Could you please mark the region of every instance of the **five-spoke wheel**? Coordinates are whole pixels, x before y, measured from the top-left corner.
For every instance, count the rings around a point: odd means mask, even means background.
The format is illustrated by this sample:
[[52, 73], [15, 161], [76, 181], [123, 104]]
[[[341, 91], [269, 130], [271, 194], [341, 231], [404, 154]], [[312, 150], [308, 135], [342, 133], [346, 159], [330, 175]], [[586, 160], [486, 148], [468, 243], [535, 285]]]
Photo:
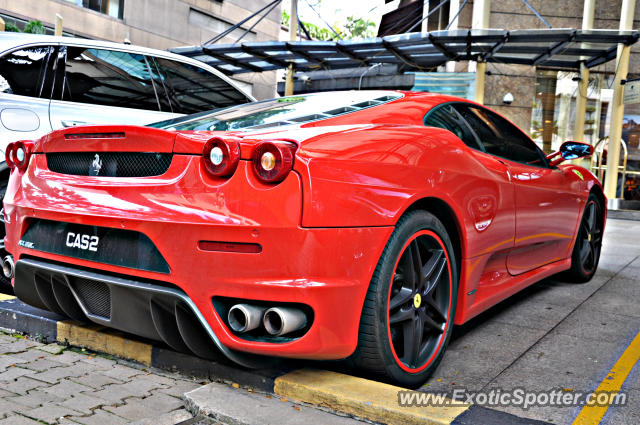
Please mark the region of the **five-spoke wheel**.
[[603, 230], [604, 225], [602, 204], [594, 194], [590, 194], [584, 210], [573, 249], [572, 256], [571, 269], [564, 273], [563, 278], [570, 281], [583, 283], [589, 281], [596, 272], [599, 261], [601, 251]]
[[368, 290], [363, 309], [359, 332], [358, 346], [351, 360], [356, 367], [387, 381], [407, 387], [416, 387], [422, 384], [433, 372], [441, 360], [452, 330], [455, 313], [458, 278], [454, 252], [450, 238], [443, 224], [433, 215], [425, 211], [411, 211], [400, 219], [379, 260]]
[[448, 260], [444, 246], [436, 234], [426, 229], [417, 233], [407, 242], [396, 267], [390, 288], [389, 313], [389, 334], [394, 355], [400, 366], [409, 370], [418, 370], [427, 366], [428, 362], [443, 340], [448, 322], [451, 298], [451, 281]]

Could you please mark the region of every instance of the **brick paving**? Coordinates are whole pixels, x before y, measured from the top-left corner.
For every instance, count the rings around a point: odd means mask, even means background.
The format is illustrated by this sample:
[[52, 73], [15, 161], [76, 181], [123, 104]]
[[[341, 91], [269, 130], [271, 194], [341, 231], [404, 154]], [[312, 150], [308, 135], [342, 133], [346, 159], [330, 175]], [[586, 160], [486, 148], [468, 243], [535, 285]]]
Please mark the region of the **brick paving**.
[[78, 352], [57, 344], [43, 344], [17, 336], [0, 333], [0, 425], [43, 424], [123, 424], [128, 423], [162, 425], [172, 425], [192, 419], [192, 415], [184, 409], [182, 394], [199, 387], [202, 383], [177, 374], [147, 369], [122, 361], [101, 356], [88, 352]]

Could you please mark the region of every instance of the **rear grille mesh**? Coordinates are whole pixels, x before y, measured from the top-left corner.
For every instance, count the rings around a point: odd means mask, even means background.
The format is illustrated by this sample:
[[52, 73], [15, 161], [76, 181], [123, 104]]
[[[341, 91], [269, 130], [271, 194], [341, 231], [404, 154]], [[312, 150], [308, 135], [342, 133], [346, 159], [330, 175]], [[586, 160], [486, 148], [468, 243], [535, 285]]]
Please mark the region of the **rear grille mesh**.
[[109, 320], [111, 316], [111, 296], [109, 286], [101, 282], [82, 278], [74, 277], [72, 285], [86, 309], [93, 315], [101, 317]]
[[174, 154], [168, 153], [110, 152], [95, 153], [91, 152], [59, 152], [46, 154], [48, 168], [54, 172], [71, 175], [110, 177], [145, 177], [162, 175], [168, 170]]

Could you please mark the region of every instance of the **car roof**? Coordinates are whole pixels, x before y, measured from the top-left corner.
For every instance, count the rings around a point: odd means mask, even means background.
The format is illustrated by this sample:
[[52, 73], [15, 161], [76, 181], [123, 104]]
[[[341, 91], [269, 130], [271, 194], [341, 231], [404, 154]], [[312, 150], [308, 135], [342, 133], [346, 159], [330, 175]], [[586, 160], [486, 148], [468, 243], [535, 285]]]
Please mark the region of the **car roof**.
[[0, 54], [10, 50], [24, 46], [28, 46], [42, 44], [60, 44], [70, 46], [83, 46], [109, 49], [130, 52], [176, 60], [181, 62], [193, 64], [206, 69], [227, 82], [239, 91], [247, 96], [249, 100], [255, 101], [254, 97], [242, 89], [233, 81], [216, 69], [204, 63], [191, 58], [166, 51], [128, 44], [82, 38], [19, 33], [13, 32], [0, 32]]
[[186, 57], [180, 55], [176, 55], [167, 51], [160, 50], [134, 45], [106, 41], [75, 37], [42, 35], [36, 34], [29, 34], [13, 32], [0, 32], [0, 51], [4, 51], [18, 46], [44, 43], [63, 44], [74, 44], [117, 49], [135, 50], [137, 52], [163, 56], [168, 55], [183, 59]]

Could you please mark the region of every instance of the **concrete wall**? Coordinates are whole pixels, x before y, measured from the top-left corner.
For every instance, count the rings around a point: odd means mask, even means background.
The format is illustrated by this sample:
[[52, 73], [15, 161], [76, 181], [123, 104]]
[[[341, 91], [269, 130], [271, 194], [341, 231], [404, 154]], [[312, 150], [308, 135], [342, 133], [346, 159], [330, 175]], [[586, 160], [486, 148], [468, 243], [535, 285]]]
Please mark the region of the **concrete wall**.
[[[176, 46], [201, 44], [219, 33], [202, 24], [204, 19], [194, 19], [194, 15], [207, 17], [213, 22], [223, 22], [227, 25], [236, 23], [268, 4], [271, 0], [225, 0], [221, 2], [209, 0], [124, 0], [124, 15], [122, 20], [84, 8], [63, 0], [0, 0], [0, 12], [20, 18], [41, 20], [47, 26], [54, 26], [56, 12], [64, 17], [64, 31], [84, 37], [120, 42], [127, 38], [134, 44], [163, 50]], [[254, 28], [252, 38], [259, 41], [278, 39], [280, 28], [280, 6], [276, 8]], [[252, 85], [254, 97], [263, 98], [273, 97], [275, 93], [275, 73], [265, 73], [258, 76], [251, 74], [236, 77]], [[219, 43], [230, 43], [235, 41], [235, 37], [226, 37]], [[255, 22], [255, 18], [244, 27], [249, 27]]]

